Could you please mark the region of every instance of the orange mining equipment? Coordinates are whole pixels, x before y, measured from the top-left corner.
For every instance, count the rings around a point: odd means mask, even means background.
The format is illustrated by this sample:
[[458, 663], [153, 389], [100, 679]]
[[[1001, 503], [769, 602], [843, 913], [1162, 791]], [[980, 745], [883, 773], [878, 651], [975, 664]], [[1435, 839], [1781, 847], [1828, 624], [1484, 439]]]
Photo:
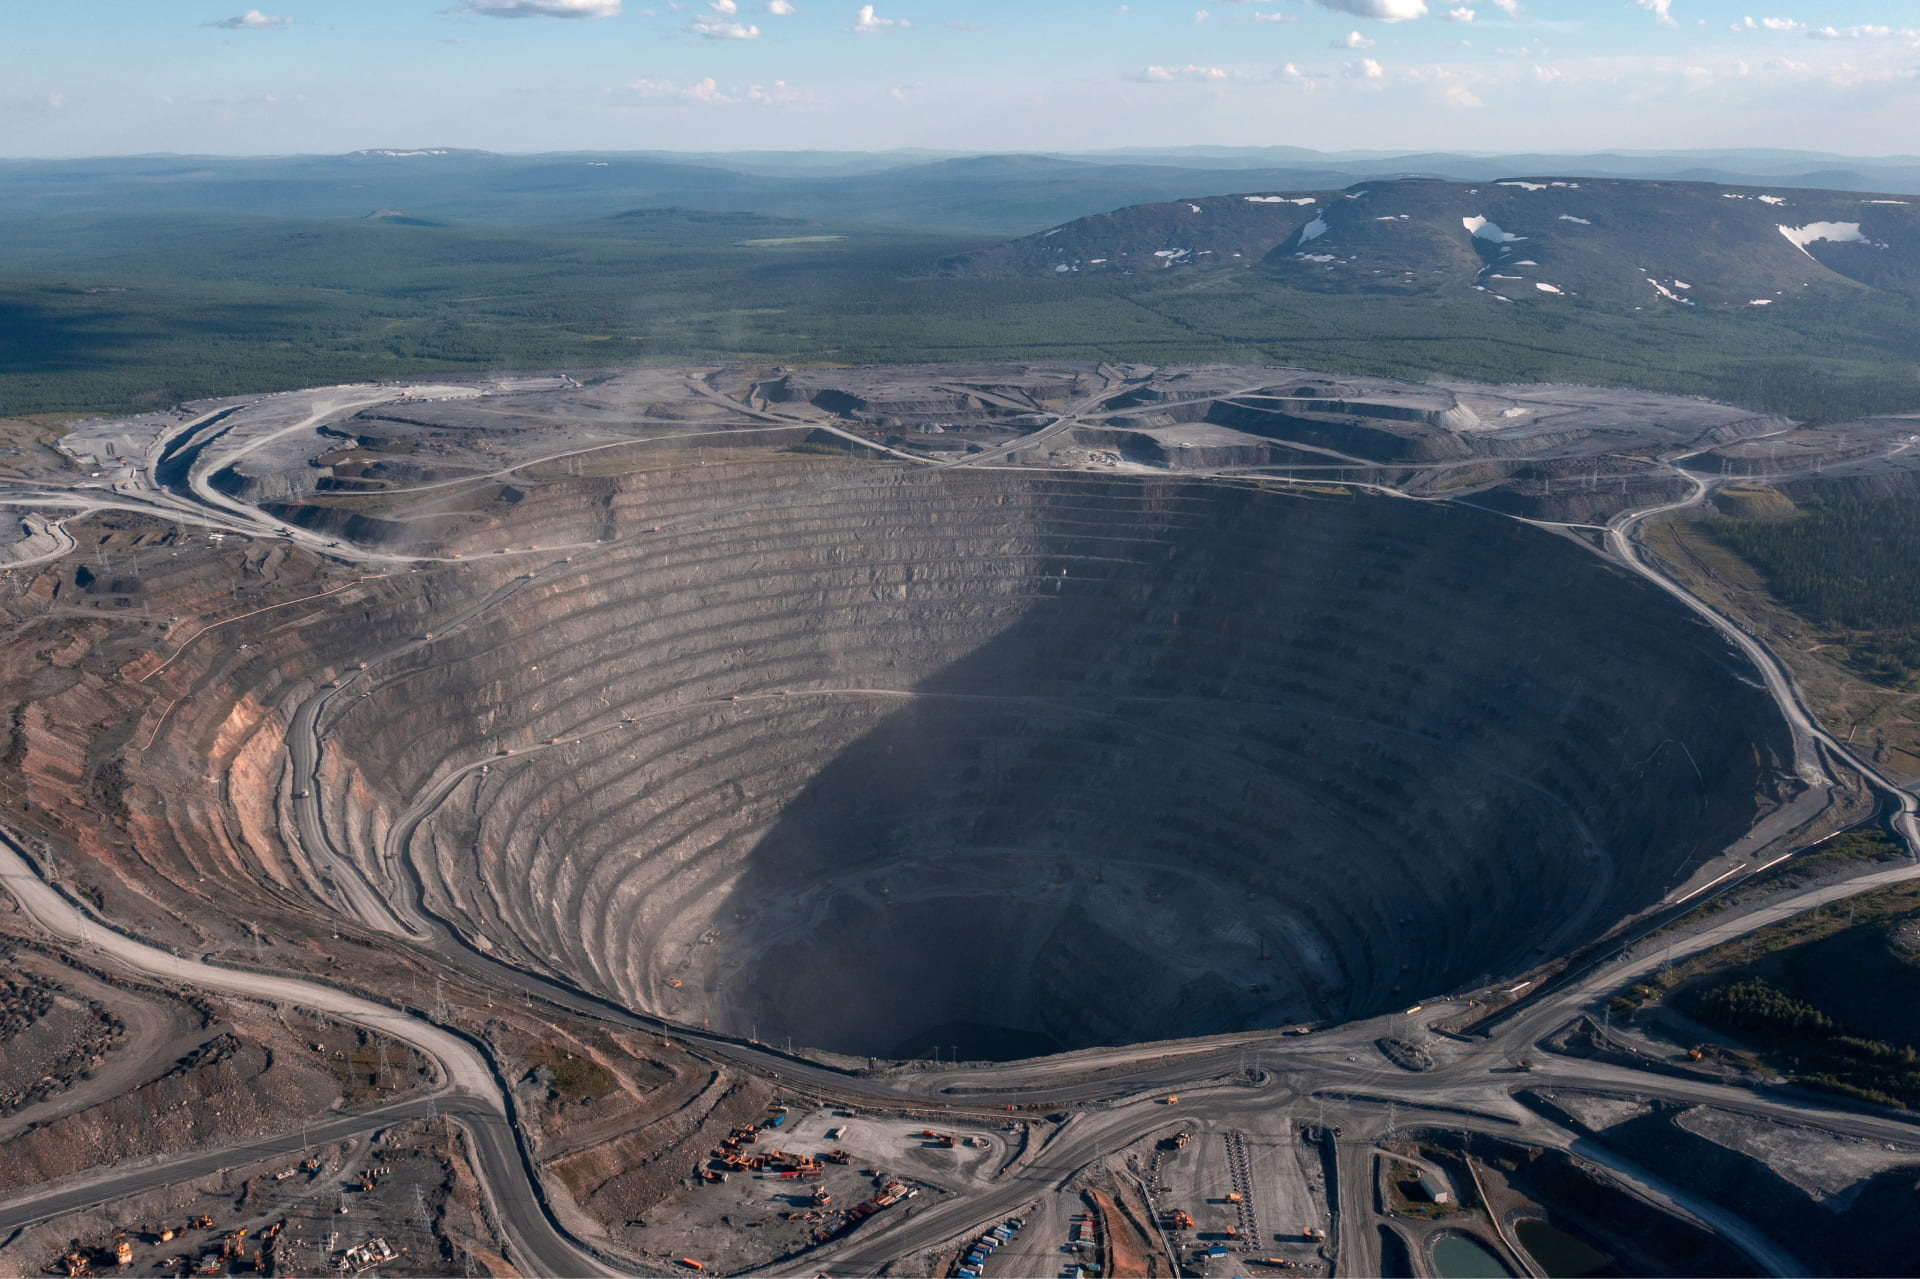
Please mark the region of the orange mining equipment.
[[1194, 1218], [1185, 1211], [1177, 1210], [1172, 1215], [1172, 1228], [1176, 1230], [1190, 1230], [1194, 1228]]

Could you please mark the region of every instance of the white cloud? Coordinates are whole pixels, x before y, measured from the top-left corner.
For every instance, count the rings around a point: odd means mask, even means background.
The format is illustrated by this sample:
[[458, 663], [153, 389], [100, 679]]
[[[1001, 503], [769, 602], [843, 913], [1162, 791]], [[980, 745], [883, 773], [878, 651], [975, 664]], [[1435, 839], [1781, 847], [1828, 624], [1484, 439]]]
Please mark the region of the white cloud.
[[761, 34], [758, 26], [717, 18], [695, 18], [685, 29], [691, 33], [713, 40], [757, 40]]
[[1673, 18], [1670, 11], [1672, 0], [1634, 0], [1640, 9], [1654, 13], [1656, 21], [1662, 25], [1673, 27], [1678, 25], [1677, 21]]
[[1222, 68], [1189, 64], [1182, 66], [1149, 66], [1140, 72], [1128, 74], [1127, 79], [1149, 83], [1167, 83], [1179, 81], [1212, 82], [1226, 80], [1227, 74]]
[[755, 85], [750, 88], [747, 95], [750, 100], [769, 105], [774, 105], [805, 100], [808, 95], [801, 91], [793, 89], [784, 81], [775, 81], [771, 87]]
[[765, 11], [770, 15], [779, 16], [790, 16], [797, 12], [796, 7], [788, 0], [768, 0]]
[[875, 14], [875, 6], [871, 4], [860, 6], [854, 25], [849, 30], [856, 33], [866, 34], [906, 28], [911, 25], [907, 20], [878, 18]]
[[757, 85], [750, 89], [744, 99], [735, 92], [731, 93], [721, 89], [712, 76], [681, 87], [672, 81], [636, 80], [627, 87], [645, 98], [676, 99], [708, 105], [735, 105], [747, 100], [770, 104], [794, 100], [800, 97], [783, 82], [776, 81], [772, 91]]
[[1476, 16], [1476, 10], [1470, 7], [1458, 6], [1436, 16], [1443, 21], [1459, 23], [1472, 23]]
[[1356, 16], [1390, 23], [1411, 20], [1426, 16], [1429, 12], [1426, 0], [1313, 0], [1319, 7]]
[[1371, 58], [1363, 58], [1347, 64], [1342, 70], [1345, 76], [1370, 82], [1382, 81], [1385, 77], [1384, 69], [1379, 62]]
[[1196, 23], [1204, 23], [1207, 19], [1210, 13], [1205, 9], [1198, 9], [1194, 11], [1193, 20]]
[[1808, 31], [1809, 37], [1826, 40], [1884, 40], [1894, 38], [1920, 38], [1920, 30], [1912, 29], [1899, 30], [1885, 26], [1855, 26], [1847, 28], [1829, 26]]
[[1491, 0], [1492, 5], [1507, 15], [1510, 19], [1517, 17], [1520, 7], [1519, 0]]
[[449, 12], [508, 18], [550, 17], [572, 19], [619, 17], [622, 10], [621, 0], [460, 0], [443, 12]]
[[1342, 49], [1363, 50], [1373, 48], [1376, 42], [1362, 35], [1356, 30], [1335, 39], [1330, 43], [1329, 48]]
[[201, 24], [208, 27], [231, 30], [265, 30], [288, 26], [295, 20], [290, 16], [272, 16], [255, 9], [240, 15]]
[[1805, 24], [1790, 18], [1769, 17], [1756, 20], [1750, 15], [1731, 25], [1732, 31], [1754, 31], [1793, 32], [1805, 29]]
[[1447, 90], [1444, 95], [1444, 100], [1447, 106], [1464, 109], [1473, 109], [1480, 108], [1484, 105], [1481, 99], [1465, 86], [1456, 86]]
[[735, 0], [708, 0], [708, 8], [718, 15], [729, 17], [736, 16], [738, 12], [738, 6]]

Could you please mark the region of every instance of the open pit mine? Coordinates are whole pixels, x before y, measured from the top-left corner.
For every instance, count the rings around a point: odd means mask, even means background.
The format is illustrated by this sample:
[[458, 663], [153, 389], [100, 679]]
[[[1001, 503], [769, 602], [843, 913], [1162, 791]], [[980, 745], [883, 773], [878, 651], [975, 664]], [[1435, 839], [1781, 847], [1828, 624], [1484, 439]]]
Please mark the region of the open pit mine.
[[[1704, 501], [1730, 468], [1790, 436], [1793, 466], [1894, 474], [1912, 463], [1860, 423], [1840, 438], [1704, 401], [1577, 388], [1406, 384], [1285, 369], [1050, 365], [909, 369], [649, 369], [340, 386], [80, 424], [0, 494], [23, 518], [4, 565], [5, 829], [18, 900], [8, 934], [150, 984], [149, 999], [220, 999], [208, 1022], [327, 1025], [412, 1065], [346, 1070], [339, 1102], [308, 1085], [241, 1135], [265, 1142], [300, 1114], [457, 1093], [468, 1112], [430, 1115], [410, 1151], [466, 1133], [445, 1185], [521, 1185], [517, 1208], [418, 1244], [535, 1273], [810, 1265], [937, 1261], [992, 1214], [1052, 1200], [1134, 1159], [1096, 1234], [1187, 1264], [1156, 1219], [1175, 1174], [1141, 1179], [1179, 1092], [1232, 1085], [1276, 1113], [1286, 1143], [1290, 1268], [1377, 1267], [1396, 1245], [1363, 1222], [1326, 1098], [1441, 1080], [1540, 1150], [1574, 1139], [1560, 1108], [1516, 1103], [1511, 1025], [1551, 1032], [1608, 989], [1577, 985], [1681, 907], [1893, 802], [1893, 788], [1804, 714], [1765, 649], [1667, 580], [1637, 549], [1641, 522]], [[964, 1175], [875, 1150], [876, 1189], [818, 1193], [749, 1246], [700, 1215], [699, 1195], [739, 1194], [740, 1160], [700, 1161], [778, 1102], [918, 1116], [973, 1107], [989, 1163]], [[1624, 1177], [1678, 1238], [1717, 1226], [1711, 1212]], [[1283, 1103], [1317, 1095], [1320, 1121], [1302, 1137]], [[1069, 1112], [1126, 1101], [1127, 1132]], [[952, 1156], [954, 1118], [918, 1143]], [[1765, 1271], [1768, 1243], [1726, 1253]]]

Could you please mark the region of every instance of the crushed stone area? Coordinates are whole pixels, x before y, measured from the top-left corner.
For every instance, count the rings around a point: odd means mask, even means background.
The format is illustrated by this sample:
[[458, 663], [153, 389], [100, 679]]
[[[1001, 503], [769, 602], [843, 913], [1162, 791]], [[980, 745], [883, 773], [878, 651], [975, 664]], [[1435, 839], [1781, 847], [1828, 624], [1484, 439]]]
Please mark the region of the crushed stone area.
[[1760, 1119], [1705, 1106], [1685, 1111], [1674, 1119], [1680, 1128], [1766, 1164], [1774, 1172], [1831, 1207], [1843, 1206], [1847, 1191], [1890, 1169], [1920, 1164], [1920, 1140], [1901, 1146]]

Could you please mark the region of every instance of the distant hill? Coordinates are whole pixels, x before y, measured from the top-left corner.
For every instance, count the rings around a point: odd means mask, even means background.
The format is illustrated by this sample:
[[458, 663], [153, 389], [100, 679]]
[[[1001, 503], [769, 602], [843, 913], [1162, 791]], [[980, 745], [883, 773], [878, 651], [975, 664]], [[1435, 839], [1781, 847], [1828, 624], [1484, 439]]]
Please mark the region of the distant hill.
[[1479, 292], [1512, 300], [1583, 299], [1613, 308], [1775, 306], [1814, 291], [1823, 297], [1863, 288], [1920, 301], [1920, 201], [1899, 196], [1686, 183], [1540, 177], [1471, 184], [1424, 180], [1369, 182], [1334, 191], [1261, 191], [1127, 207], [950, 259], [945, 265], [956, 274], [975, 276], [1133, 274], [1233, 269], [1262, 271], [1292, 288], [1329, 293], [1457, 294]]
[[147, 218], [212, 213], [297, 219], [363, 217], [369, 209], [399, 209], [412, 217], [455, 224], [555, 225], [580, 222], [641, 208], [676, 208], [761, 214], [993, 238], [1030, 233], [1094, 213], [1143, 203], [1261, 191], [1339, 189], [1358, 182], [1424, 177], [1475, 183], [1514, 173], [1548, 172], [1577, 178], [1658, 179], [1920, 193], [1920, 159], [1871, 160], [1806, 153], [1753, 151], [1486, 157], [1451, 154], [1327, 154], [1296, 148], [1200, 148], [1095, 154], [768, 153], [704, 154], [662, 152], [507, 155], [448, 148], [405, 146], [338, 155], [269, 157], [159, 156], [0, 161], [0, 222], [106, 214]]

